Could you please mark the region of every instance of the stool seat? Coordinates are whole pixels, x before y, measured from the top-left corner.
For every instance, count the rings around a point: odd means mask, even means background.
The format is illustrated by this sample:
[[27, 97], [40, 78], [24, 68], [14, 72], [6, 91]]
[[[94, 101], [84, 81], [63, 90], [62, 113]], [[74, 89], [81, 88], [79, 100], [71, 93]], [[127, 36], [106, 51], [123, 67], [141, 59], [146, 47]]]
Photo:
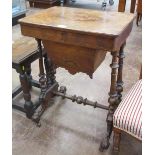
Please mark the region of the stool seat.
[[[19, 77], [21, 85], [16, 87], [13, 91], [12, 94], [12, 98], [13, 98], [21, 92], [23, 92], [23, 96], [25, 100], [25, 103], [31, 105], [31, 108], [27, 109], [25, 109], [25, 104], [24, 107], [13, 101], [12, 103], [12, 107], [16, 109], [26, 113], [27, 117], [31, 117], [31, 116], [33, 113], [33, 104], [31, 100], [30, 89], [31, 91], [32, 86], [39, 88], [40, 88], [40, 86], [39, 82], [33, 79], [31, 75], [31, 63], [38, 59], [39, 57], [39, 53], [37, 49], [37, 45], [35, 39], [33, 39], [29, 37], [22, 37], [21, 39], [14, 42], [12, 46], [12, 68], [13, 68], [19, 73]], [[35, 107], [37, 107], [36, 105]]]
[[[12, 58], [13, 68], [15, 68], [14, 65], [17, 64], [21, 64], [28, 60], [29, 59], [33, 57], [33, 58], [34, 59], [38, 58], [38, 54], [36, 42], [35, 40], [27, 37], [23, 37], [22, 39], [15, 41], [12, 45]], [[33, 61], [35, 60], [33, 60], [31, 60]]]
[[119, 105], [114, 114], [113, 118], [113, 122], [114, 128], [116, 128], [126, 132], [140, 140], [142, 139], [142, 80], [139, 80], [131, 89], [126, 96]]

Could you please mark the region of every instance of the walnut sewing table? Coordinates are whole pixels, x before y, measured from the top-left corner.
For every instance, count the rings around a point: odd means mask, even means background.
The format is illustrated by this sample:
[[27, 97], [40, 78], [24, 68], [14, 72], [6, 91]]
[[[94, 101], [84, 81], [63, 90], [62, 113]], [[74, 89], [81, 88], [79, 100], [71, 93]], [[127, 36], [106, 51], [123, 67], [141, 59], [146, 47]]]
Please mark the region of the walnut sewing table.
[[[49, 99], [55, 96], [62, 96], [63, 98], [67, 98], [79, 104], [83, 104], [108, 110], [107, 119], [107, 132], [106, 136], [101, 143], [100, 148], [100, 152], [109, 147], [109, 139], [112, 131], [113, 123], [113, 114], [116, 108], [121, 100], [123, 88], [122, 74], [124, 53], [124, 48], [127, 38], [131, 32], [134, 18], [134, 15], [129, 13], [111, 12], [105, 12], [93, 10], [85, 9], [74, 8], [64, 7], [53, 7], [48, 9], [41, 11], [33, 15], [28, 16], [20, 20], [19, 22], [21, 26], [21, 31], [23, 35], [35, 38], [38, 44], [38, 50], [40, 53], [39, 63], [40, 73], [40, 81], [41, 92], [39, 98], [41, 109], [35, 116], [32, 116], [32, 120], [39, 123], [40, 118], [43, 113], [48, 106]], [[66, 94], [66, 88], [61, 86], [58, 91], [58, 84], [55, 79], [55, 68], [60, 67], [64, 67], [72, 74], [79, 72], [83, 72], [88, 74], [92, 79], [92, 75], [97, 68], [105, 58], [107, 52], [111, 52], [112, 57], [111, 70], [111, 83], [109, 95], [109, 106], [90, 101], [88, 99], [84, 99], [80, 96], [75, 95], [71, 96]], [[48, 58], [43, 61], [42, 50], [43, 46], [47, 54]], [[26, 107], [33, 106], [29, 103], [30, 99], [25, 101]], [[30, 108], [26, 108], [27, 112], [31, 110]], [[44, 69], [44, 64], [45, 66], [45, 72]]]

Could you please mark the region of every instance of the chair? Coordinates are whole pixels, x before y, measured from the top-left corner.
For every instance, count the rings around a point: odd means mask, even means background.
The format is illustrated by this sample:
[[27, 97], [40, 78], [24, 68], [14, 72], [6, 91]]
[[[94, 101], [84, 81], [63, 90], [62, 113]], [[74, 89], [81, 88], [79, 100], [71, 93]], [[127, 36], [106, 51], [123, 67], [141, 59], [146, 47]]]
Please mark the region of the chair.
[[121, 135], [121, 132], [125, 132], [129, 134], [137, 139], [141, 141], [142, 139], [142, 81], [141, 76], [140, 74], [140, 78], [136, 83], [130, 90], [126, 95], [117, 108], [113, 116], [113, 129], [114, 133], [113, 144], [113, 149], [116, 153], [117, 152], [119, 151], [119, 147]]
[[141, 21], [142, 17], [142, 0], [138, 0], [137, 9], [137, 18], [136, 23], [138, 27], [138, 22]]
[[[136, 23], [138, 27], [138, 22], [141, 21], [142, 13], [142, 0], [137, 0], [137, 10], [136, 8], [137, 12], [137, 18]], [[126, 4], [126, 0], [119, 0], [118, 11], [120, 12], [124, 12], [125, 10]], [[136, 0], [131, 0], [130, 13], [134, 13], [135, 12], [136, 4]]]
[[30, 89], [31, 91], [32, 86], [37, 87], [39, 88], [40, 86], [38, 82], [34, 80], [33, 79], [31, 75], [31, 63], [38, 59], [39, 57], [39, 53], [36, 46], [35, 40], [31, 40], [28, 38], [24, 37], [24, 39], [17, 40], [12, 46], [12, 68], [13, 68], [19, 73], [19, 77], [21, 85], [16, 87], [13, 91], [12, 94], [12, 99], [16, 97], [19, 93], [23, 91], [23, 95], [25, 100], [25, 104], [24, 107], [23, 107], [17, 103], [13, 102], [12, 105], [12, 107], [26, 113], [26, 114], [29, 118], [31, 114], [32, 116], [32, 109], [26, 110], [26, 104], [27, 104], [32, 107], [33, 107], [33, 104], [31, 100]]

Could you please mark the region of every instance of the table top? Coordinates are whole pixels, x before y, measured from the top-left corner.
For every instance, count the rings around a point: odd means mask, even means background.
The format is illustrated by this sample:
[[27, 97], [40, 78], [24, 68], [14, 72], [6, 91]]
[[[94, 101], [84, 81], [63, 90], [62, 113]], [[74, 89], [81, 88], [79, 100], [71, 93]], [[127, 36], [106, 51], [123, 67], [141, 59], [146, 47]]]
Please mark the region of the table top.
[[112, 37], [117, 36], [122, 33], [131, 22], [133, 22], [135, 15], [130, 13], [112, 12], [100, 11], [88, 9], [75, 8], [67, 7], [54, 7], [47, 9], [26, 17], [20, 20], [19, 21], [20, 24], [25, 25], [30, 25], [36, 27], [41, 27], [55, 29], [60, 29], [66, 31], [71, 31], [90, 34], [88, 33], [99, 35], [114, 36]]

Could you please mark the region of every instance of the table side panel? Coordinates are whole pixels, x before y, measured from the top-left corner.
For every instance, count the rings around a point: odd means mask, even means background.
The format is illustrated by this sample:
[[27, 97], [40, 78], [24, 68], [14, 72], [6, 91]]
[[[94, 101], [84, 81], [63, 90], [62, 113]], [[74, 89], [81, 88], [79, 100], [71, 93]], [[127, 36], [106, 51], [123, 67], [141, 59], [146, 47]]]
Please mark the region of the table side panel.
[[46, 50], [49, 57], [55, 65], [57, 69], [57, 67], [62, 67], [66, 69], [72, 74], [74, 74], [78, 72], [82, 72], [86, 73], [91, 77], [94, 71], [94, 64], [96, 52], [96, 50], [88, 48], [72, 45], [63, 44], [45, 40], [43, 40], [43, 44], [45, 49]]
[[105, 51], [115, 50], [113, 48], [114, 46], [115, 38], [102, 36], [101, 35], [99, 36], [83, 34], [70, 32], [64, 31], [60, 31], [52, 29], [44, 28], [45, 29], [38, 27], [33, 27], [26, 25], [22, 25], [21, 23], [21, 31], [23, 35], [40, 39], [53, 41], [56, 42], [73, 45], [85, 47], [96, 49], [101, 49]]

